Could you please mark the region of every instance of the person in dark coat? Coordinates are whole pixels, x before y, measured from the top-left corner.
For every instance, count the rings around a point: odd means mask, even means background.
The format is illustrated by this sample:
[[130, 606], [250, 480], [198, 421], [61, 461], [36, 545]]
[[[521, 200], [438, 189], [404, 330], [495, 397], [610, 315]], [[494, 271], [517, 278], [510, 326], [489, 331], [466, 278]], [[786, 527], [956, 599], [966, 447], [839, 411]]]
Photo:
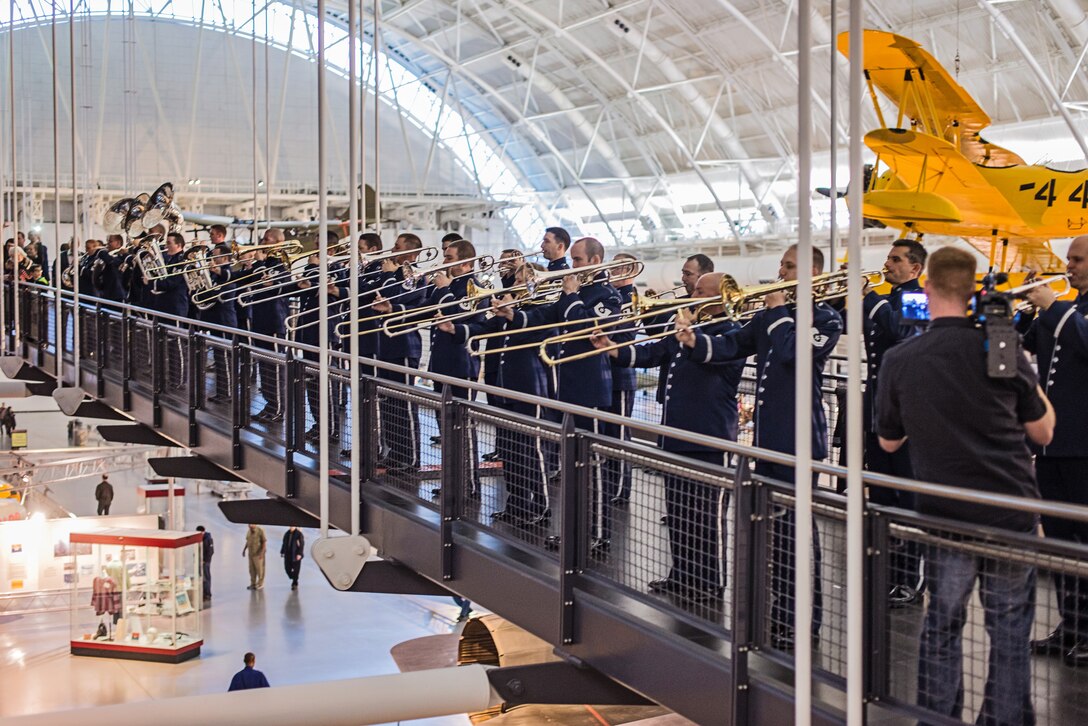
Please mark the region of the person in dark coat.
[[97, 486], [95, 492], [95, 497], [98, 504], [97, 511], [98, 516], [109, 515], [109, 511], [114, 497], [114, 490], [108, 479], [108, 474], [103, 474], [101, 482]]
[[304, 536], [297, 527], [291, 527], [285, 532], [281, 548], [281, 555], [284, 560], [285, 571], [292, 582], [292, 590], [297, 590], [301, 564], [304, 554]]
[[214, 542], [212, 536], [208, 533], [202, 524], [195, 529], [203, 534], [201, 543], [202, 557], [203, 597], [205, 604], [209, 603], [212, 597], [211, 590], [211, 570], [210, 566], [212, 558], [214, 554]]
[[251, 652], [247, 652], [244, 656], [244, 668], [233, 676], [230, 686], [228, 691], [244, 690], [256, 688], [266, 688], [270, 686], [269, 682], [263, 673], [254, 668], [255, 662], [255, 654]]

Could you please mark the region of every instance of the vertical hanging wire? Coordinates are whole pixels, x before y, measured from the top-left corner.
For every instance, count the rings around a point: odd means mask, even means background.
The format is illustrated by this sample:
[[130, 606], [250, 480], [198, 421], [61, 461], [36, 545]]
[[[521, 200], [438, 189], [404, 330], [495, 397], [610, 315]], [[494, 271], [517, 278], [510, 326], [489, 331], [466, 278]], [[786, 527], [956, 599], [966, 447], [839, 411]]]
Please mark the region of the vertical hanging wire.
[[264, 24], [264, 66], [263, 70], [264, 82], [264, 167], [265, 215], [267, 219], [271, 220], [271, 187], [272, 181], [271, 177], [270, 118], [270, 84], [269, 71], [270, 67], [269, 32], [269, 14], [271, 7], [271, 3], [266, 3], [263, 10]]
[[317, 0], [318, 100], [318, 155], [319, 193], [318, 206], [319, 223], [318, 232], [319, 268], [319, 377], [319, 465], [321, 537], [328, 538], [329, 520], [329, 392], [329, 373], [328, 286], [329, 282], [328, 267], [329, 260], [327, 238], [328, 231], [325, 120], [327, 94], [325, 58], [325, 0]]
[[[361, 367], [360, 359], [361, 349], [361, 341], [359, 335], [359, 303], [357, 278], [360, 270], [356, 269], [353, 279], [354, 286], [349, 305], [350, 340], [352, 361], [354, 368], [352, 375], [352, 404], [351, 408], [352, 424], [351, 469], [355, 478], [357, 470], [361, 479], [362, 423], [363, 387], [359, 378]], [[371, 67], [368, 62], [365, 75], [362, 68], [365, 15], [365, 0], [359, 0], [359, 69], [360, 83], [358, 124], [359, 146], [359, 183], [361, 212], [360, 219], [360, 229], [364, 231], [367, 227], [366, 186], [366, 167], [367, 129], [366, 120], [367, 96], [367, 80]], [[352, 500], [355, 510], [359, 509], [360, 503], [356, 498], [353, 490]], [[352, 247], [357, 248], [358, 242], [353, 240]]]
[[[75, 17], [76, 0], [71, 0], [69, 19], [69, 41], [70, 53], [69, 64], [70, 84], [69, 95], [71, 138], [71, 175], [72, 223], [71, 248], [80, 244], [80, 221], [78, 197], [77, 128]], [[76, 387], [80, 387], [80, 325], [78, 287], [74, 282], [73, 289], [73, 382]], [[56, 242], [57, 278], [58, 299], [60, 296], [62, 273], [59, 250], [60, 244], [59, 237]]]
[[[50, 20], [52, 57], [51, 64], [53, 144], [54, 237], [59, 250], [61, 234], [60, 208], [61, 210], [59, 175], [60, 143], [58, 104], [59, 91], [58, 84], [58, 65], [56, 20], [57, 4], [53, 1]], [[66, 333], [63, 322], [62, 288], [58, 253], [56, 257], [58, 274], [54, 275], [55, 291], [54, 295], [55, 357], [55, 373], [58, 386], [64, 386], [63, 368]]]
[[[8, 196], [7, 187], [7, 168], [6, 159], [7, 149], [5, 145], [0, 152], [0, 335], [6, 340], [7, 331], [6, 288], [6, 281], [3, 274], [5, 259], [3, 231], [7, 223]], [[7, 41], [9, 45], [13, 42], [14, 24], [14, 17], [10, 17], [8, 25]], [[0, 108], [0, 138], [4, 137], [6, 118]], [[0, 343], [0, 356], [6, 351], [6, 343]], [[4, 97], [1, 88], [0, 97]], [[15, 189], [12, 184], [12, 195]], [[14, 210], [14, 204], [10, 207]]]
[[830, 0], [830, 35], [831, 39], [829, 69], [829, 148], [830, 190], [829, 199], [830, 203], [829, 218], [829, 250], [830, 270], [836, 269], [838, 241], [837, 196], [838, 116], [838, 101], [837, 92], [838, 88], [837, 69], [838, 62], [837, 41], [838, 30], [837, 7], [837, 0]]
[[863, 447], [862, 358], [862, 286], [858, 271], [862, 270], [861, 253], [863, 185], [864, 173], [862, 151], [863, 43], [863, 0], [849, 0], [849, 172], [848, 207], [851, 211], [847, 245], [853, 273], [848, 276], [847, 320], [848, 378], [846, 443], [847, 453], [847, 721], [850, 726], [861, 726], [865, 720], [864, 585], [864, 493], [862, 481]]
[[[10, 343], [12, 353], [18, 352], [18, 347], [21, 336], [19, 289], [19, 256], [17, 243], [19, 230], [19, 210], [17, 194], [18, 175], [16, 134], [17, 130], [15, 97], [14, 50], [14, 36], [15, 0], [10, 0], [10, 21], [11, 25], [9, 45], [9, 89], [10, 133], [12, 201], [12, 239], [16, 241], [13, 250], [14, 259], [12, 261], [13, 269], [12, 282], [13, 288], [12, 301], [13, 336]], [[9, 339], [5, 329], [4, 350], [9, 350]]]
[[[257, 126], [257, 106], [258, 84], [257, 51], [258, 38], [256, 32], [256, 23], [257, 9], [256, 0], [252, 1], [251, 8], [252, 36], [251, 49], [251, 81], [252, 149], [252, 166], [253, 220], [251, 244], [256, 244], [259, 239], [258, 221], [260, 217], [259, 211], [258, 162], [259, 156]], [[269, 142], [266, 137], [265, 144]]]
[[380, 151], [379, 102], [380, 74], [379, 56], [381, 43], [381, 0], [374, 0], [373, 43], [373, 92], [375, 100], [374, 107], [374, 128], [373, 132], [374, 160], [375, 229], [380, 235], [382, 223], [381, 218]]
[[813, 592], [811, 544], [812, 540], [812, 405], [813, 347], [812, 343], [813, 311], [811, 203], [811, 142], [812, 138], [811, 87], [811, 0], [797, 0], [798, 40], [798, 178], [799, 236], [797, 250], [797, 274], [795, 336], [795, 438], [796, 466], [795, 470], [796, 516], [794, 548], [795, 566], [794, 638], [795, 642], [795, 723], [799, 726], [808, 726], [811, 722], [812, 688], [812, 622]]
[[357, 465], [358, 451], [357, 443], [361, 434], [358, 418], [358, 399], [359, 342], [356, 329], [358, 313], [359, 250], [357, 240], [359, 233], [358, 197], [356, 193], [359, 145], [358, 89], [356, 84], [358, 73], [357, 39], [360, 33], [358, 28], [360, 7], [355, 0], [348, 0], [348, 46], [349, 50], [348, 87], [349, 131], [348, 160], [348, 194], [349, 216], [348, 236], [349, 248], [349, 296], [352, 318], [350, 341], [350, 354], [349, 375], [352, 405], [351, 422], [352, 439], [350, 476], [351, 498], [351, 535], [360, 534], [361, 474]]

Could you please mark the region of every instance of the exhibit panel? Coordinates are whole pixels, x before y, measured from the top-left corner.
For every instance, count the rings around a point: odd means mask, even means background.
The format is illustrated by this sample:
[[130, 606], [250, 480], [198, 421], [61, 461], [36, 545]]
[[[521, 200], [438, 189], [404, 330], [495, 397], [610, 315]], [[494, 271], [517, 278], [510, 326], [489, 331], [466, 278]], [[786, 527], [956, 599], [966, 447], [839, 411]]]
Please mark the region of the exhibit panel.
[[79, 561], [71, 612], [71, 652], [75, 655], [121, 658], [176, 663], [198, 656], [203, 643], [201, 615], [202, 568], [201, 533], [111, 529], [92, 533], [73, 533], [70, 538], [73, 562]]

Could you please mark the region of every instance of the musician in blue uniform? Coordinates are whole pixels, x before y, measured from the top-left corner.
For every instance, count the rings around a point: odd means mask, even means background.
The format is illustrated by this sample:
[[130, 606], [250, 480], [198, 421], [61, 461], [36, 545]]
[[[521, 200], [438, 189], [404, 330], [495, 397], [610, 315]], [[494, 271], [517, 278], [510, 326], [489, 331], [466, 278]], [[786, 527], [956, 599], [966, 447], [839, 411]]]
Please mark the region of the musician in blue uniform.
[[105, 249], [99, 249], [92, 264], [92, 269], [95, 285], [95, 289], [99, 297], [115, 302], [125, 302], [125, 293], [123, 283], [123, 278], [120, 268], [123, 261], [120, 251], [123, 245], [123, 237], [119, 235], [109, 235], [107, 239], [107, 245]]
[[[578, 274], [567, 275], [563, 281], [563, 294], [553, 303], [515, 312], [512, 308], [492, 305], [496, 315], [506, 318], [508, 330], [546, 324], [557, 325], [556, 333], [566, 329], [583, 329], [605, 318], [619, 315], [622, 305], [619, 295], [610, 283], [607, 271], [599, 271], [584, 285]], [[555, 395], [559, 401], [604, 410], [611, 405], [612, 395], [611, 367], [606, 356], [598, 355], [558, 366]], [[590, 551], [597, 557], [607, 554], [611, 546], [611, 502], [604, 496], [599, 462], [594, 468], [595, 481], [592, 518], [596, 535]], [[580, 268], [604, 263], [604, 246], [596, 238], [587, 237], [579, 240], [570, 248], [574, 272]], [[578, 340], [558, 345], [557, 355], [569, 355], [595, 350], [589, 340]], [[575, 420], [577, 427], [601, 434], [598, 418], [577, 416]], [[558, 547], [558, 537], [552, 536], [547, 541], [550, 547]], [[551, 418], [558, 418], [555, 414], [548, 412]]]
[[[451, 314], [464, 308], [454, 303], [467, 297], [469, 283], [478, 284], [473, 272], [476, 249], [469, 240], [459, 239], [448, 243], [443, 254], [443, 264], [462, 263], [434, 275], [433, 290], [425, 306], [443, 305], [438, 314]], [[432, 373], [473, 381], [477, 380], [479, 373], [479, 359], [470, 355], [463, 342], [457, 342], [451, 334], [433, 325], [430, 329], [430, 356], [428, 368]], [[478, 486], [477, 434], [473, 426], [469, 440], [469, 460], [472, 474], [471, 479], [474, 491]], [[453, 387], [452, 394], [455, 398], [471, 399], [475, 396], [464, 387]], [[470, 324], [483, 320], [484, 314], [482, 310], [477, 316], [471, 317], [464, 321]], [[435, 382], [436, 393], [442, 393], [445, 385]], [[473, 301], [467, 305], [474, 305], [479, 301]]]
[[[869, 289], [863, 300], [864, 335], [867, 357], [867, 377], [863, 400], [865, 437], [864, 444], [865, 465], [868, 470], [904, 478], [913, 478], [909, 455], [909, 442], [894, 453], [888, 453], [880, 446], [876, 430], [876, 405], [880, 365], [886, 352], [901, 342], [920, 333], [922, 328], [916, 325], [904, 324], [901, 314], [903, 295], [907, 293], [923, 293], [918, 280], [925, 268], [927, 253], [922, 244], [915, 240], [901, 239], [893, 243], [885, 262], [885, 280], [893, 286], [886, 297]], [[888, 575], [890, 587], [889, 602], [897, 607], [917, 601], [921, 583], [921, 566], [917, 544], [895, 539], [891, 547]], [[915, 500], [910, 493], [879, 487], [870, 487], [868, 500], [877, 504], [913, 509]]]
[[[667, 370], [662, 415], [662, 424], [731, 441], [736, 441], [738, 422], [737, 390], [745, 364], [743, 359], [704, 362], [686, 354], [677, 337], [669, 336], [633, 347], [618, 348], [608, 351], [615, 365], [630, 369], [661, 367]], [[673, 594], [682, 600], [701, 601], [719, 597], [724, 587], [724, 533], [719, 526], [724, 520], [729, 498], [725, 489], [671, 473], [665, 473], [666, 516], [672, 561], [668, 576], [648, 583], [650, 591]], [[674, 452], [702, 462], [725, 466], [725, 454], [721, 451], [662, 436], [659, 444], [664, 451]], [[723, 273], [709, 273], [700, 277], [692, 292], [694, 297], [711, 301], [719, 297]], [[740, 328], [737, 323], [721, 318], [699, 330], [706, 335], [721, 336]], [[593, 339], [594, 345], [603, 348], [612, 344], [612, 340], [600, 334]], [[722, 305], [708, 305], [704, 312], [717, 317], [723, 313]]]
[[[754, 446], [790, 454], [795, 453], [795, 376], [796, 342], [812, 345], [812, 458], [818, 461], [827, 456], [827, 428], [822, 397], [823, 369], [842, 332], [842, 321], [838, 313], [825, 303], [813, 304], [813, 330], [798, 337], [795, 321], [796, 304], [788, 301], [785, 292], [775, 292], [764, 295], [764, 309], [756, 313], [742, 328], [722, 335], [710, 335], [679, 324], [677, 336], [693, 360], [708, 362], [744, 359], [756, 355], [757, 397], [754, 415], [755, 433]], [[793, 643], [794, 509], [786, 508], [775, 512], [773, 519], [773, 553], [771, 584], [771, 613], [772, 643], [776, 649], [792, 649]], [[814, 523], [813, 637], [817, 637], [822, 620], [822, 588], [820, 572], [821, 555], [817, 530]], [[760, 461], [756, 463], [755, 474], [789, 483], [795, 480], [794, 468]], [[786, 250], [780, 263], [779, 276], [783, 281], [795, 281], [797, 277], [797, 250], [795, 244]], [[823, 253], [813, 248], [813, 276], [821, 273], [824, 264]]]
[[[517, 271], [524, 263], [524, 256], [522, 252], [515, 249], [509, 248], [502, 251], [498, 262], [498, 270], [501, 288], [508, 288], [517, 284]], [[483, 372], [483, 380], [486, 385], [497, 386], [498, 372], [499, 363], [494, 356], [486, 356], [479, 359]], [[499, 461], [498, 441], [496, 441], [496, 449], [481, 456], [484, 461]], [[497, 342], [493, 339], [484, 340], [484, 351]], [[497, 431], [497, 439], [503, 434]], [[541, 271], [545, 269], [541, 266], [537, 265]]]
[[[1046, 446], [1035, 446], [1035, 471], [1043, 499], [1088, 505], [1088, 438], [1084, 435], [1088, 424], [1088, 354], [1088, 236], [1079, 236], [1072, 241], [1067, 254], [1067, 270], [1070, 285], [1077, 293], [1076, 301], [1060, 301], [1052, 287], [1040, 286], [1028, 291], [1027, 298], [1039, 312], [1024, 338], [1025, 348], [1036, 355], [1042, 388], [1054, 407], [1056, 423], [1052, 441]], [[1033, 651], [1039, 654], [1062, 655], [1069, 666], [1088, 665], [1088, 578], [1055, 573], [1053, 577], [1061, 623], [1047, 638], [1031, 642]], [[1045, 536], [1082, 543], [1088, 542], [1088, 524], [1044, 515], [1042, 519]]]
[[101, 248], [101, 240], [93, 239], [87, 239], [84, 244], [85, 248], [84, 253], [78, 257], [78, 267], [79, 289], [81, 295], [98, 296], [99, 292], [95, 284], [94, 263]]
[[[300, 276], [280, 293], [298, 298], [299, 316], [295, 336], [297, 342], [314, 347], [320, 347], [320, 255], [316, 251], [307, 260]], [[313, 423], [305, 433], [307, 440], [316, 441], [320, 434], [320, 387], [316, 365], [307, 371], [304, 383], [307, 406]], [[339, 267], [329, 269], [327, 293], [329, 305], [346, 295], [346, 269]], [[330, 423], [328, 437], [330, 441], [339, 441], [340, 416], [336, 405], [338, 387], [330, 385]], [[331, 315], [327, 322], [329, 350], [337, 350], [336, 322]], [[334, 230], [327, 230], [326, 248], [331, 250], [339, 243], [339, 238]], [[317, 363], [319, 359], [317, 352], [302, 350], [303, 360]], [[335, 361], [330, 361], [330, 367], [335, 365]]]
[[[184, 239], [180, 233], [172, 232], [166, 235], [164, 253], [162, 257], [165, 269], [157, 271], [158, 275], [153, 277], [147, 289], [154, 310], [161, 313], [187, 318], [189, 313], [189, 288], [181, 271], [184, 260]], [[180, 338], [171, 335], [166, 342], [166, 366], [165, 379], [168, 385], [175, 387], [183, 386], [187, 378], [187, 374], [183, 344]], [[180, 323], [168, 321], [174, 326]]]
[[570, 269], [566, 256], [571, 244], [570, 234], [563, 227], [547, 227], [541, 243], [541, 254], [547, 261], [546, 267], [548, 272]]
[[[379, 405], [385, 469], [390, 474], [414, 473], [420, 468], [418, 407], [400, 398], [387, 396], [380, 400]], [[405, 233], [398, 236], [393, 248], [402, 254], [381, 261], [380, 289], [371, 308], [375, 313], [407, 312], [422, 305], [430, 291], [430, 286], [421, 285], [412, 289], [405, 286], [404, 263], [415, 263], [423, 244], [417, 234]], [[394, 337], [378, 332], [377, 360], [410, 368], [418, 368], [422, 352], [422, 341], [418, 331]], [[411, 375], [379, 369], [378, 378], [405, 385], [411, 384]]]
[[[497, 426], [495, 460], [501, 462], [507, 495], [503, 508], [492, 513], [491, 519], [529, 527], [546, 525], [551, 518], [545, 483], [546, 472], [540, 438], [522, 431]], [[486, 369], [495, 373], [490, 385], [541, 397], [547, 396], [547, 376], [535, 346], [518, 350], [503, 351], [484, 358]], [[507, 319], [497, 315], [487, 319], [477, 318], [468, 323], [440, 322], [439, 329], [452, 335], [456, 343], [465, 344], [471, 337], [502, 331]], [[544, 412], [539, 405], [520, 402], [498, 396], [489, 396], [488, 404], [498, 408], [535, 419], [543, 418]], [[515, 339], [500, 337], [487, 340], [493, 350], [501, 350], [509, 345], [539, 342], [550, 335], [546, 330], [518, 335]], [[538, 264], [519, 265], [506, 287], [526, 283], [528, 270], [543, 272], [545, 268]], [[495, 304], [510, 304], [514, 302], [510, 295], [496, 295]]]
[[[611, 361], [612, 389], [612, 400], [607, 412], [628, 418], [632, 415], [637, 385], [637, 375], [633, 368], [617, 365], [616, 361]], [[629, 464], [618, 459], [607, 459], [602, 466], [604, 494], [613, 506], [625, 506], [629, 498], [631, 486], [631, 472]], [[629, 307], [635, 295], [634, 278], [638, 272], [637, 266], [633, 264], [630, 268], [622, 268], [611, 272], [612, 283], [620, 297], [622, 306]], [[628, 427], [605, 423], [601, 426], [603, 434], [628, 442], [632, 436]], [[619, 253], [614, 256], [613, 261], [630, 260], [637, 261], [633, 254]], [[613, 333], [612, 339], [619, 342], [635, 339], [633, 332], [618, 336]]]
[[[264, 279], [252, 285], [252, 298], [254, 302], [250, 310], [251, 331], [255, 334], [281, 339], [286, 339], [285, 321], [287, 313], [287, 301], [272, 284], [275, 279], [284, 280], [288, 270], [278, 255], [270, 255], [267, 251], [258, 250], [251, 272], [260, 274]], [[259, 357], [256, 362], [256, 370], [264, 403], [263, 407], [253, 418], [254, 422], [275, 423], [283, 420], [282, 399], [284, 384], [282, 377], [284, 362], [277, 360], [267, 360]], [[260, 244], [269, 245], [285, 242], [284, 231], [277, 229], [267, 229], [264, 234]], [[280, 344], [255, 338], [253, 342], [255, 347], [274, 353], [279, 352], [281, 348]]]
[[[227, 300], [217, 297], [210, 307], [200, 312], [201, 319], [210, 323], [231, 328], [238, 328], [234, 301], [229, 299], [233, 294], [235, 287], [232, 281], [233, 273], [230, 266], [231, 250], [230, 245], [220, 244], [212, 248], [208, 262], [211, 281]], [[220, 403], [230, 400], [232, 395], [231, 376], [226, 350], [216, 345], [213, 349], [214, 394], [205, 400], [209, 403]], [[213, 330], [210, 334], [222, 338], [228, 338], [225, 333]]]

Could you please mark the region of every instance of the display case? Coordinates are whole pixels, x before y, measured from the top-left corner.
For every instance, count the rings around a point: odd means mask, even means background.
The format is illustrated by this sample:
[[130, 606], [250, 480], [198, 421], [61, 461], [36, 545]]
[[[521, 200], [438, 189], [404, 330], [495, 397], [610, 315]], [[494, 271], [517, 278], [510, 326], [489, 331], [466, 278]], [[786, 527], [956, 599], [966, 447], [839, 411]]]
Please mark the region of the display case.
[[78, 555], [81, 566], [73, 584], [70, 639], [72, 654], [176, 663], [198, 656], [203, 643], [201, 614], [202, 594], [201, 533], [149, 530], [108, 529], [90, 533], [71, 533], [70, 540], [73, 563]]

